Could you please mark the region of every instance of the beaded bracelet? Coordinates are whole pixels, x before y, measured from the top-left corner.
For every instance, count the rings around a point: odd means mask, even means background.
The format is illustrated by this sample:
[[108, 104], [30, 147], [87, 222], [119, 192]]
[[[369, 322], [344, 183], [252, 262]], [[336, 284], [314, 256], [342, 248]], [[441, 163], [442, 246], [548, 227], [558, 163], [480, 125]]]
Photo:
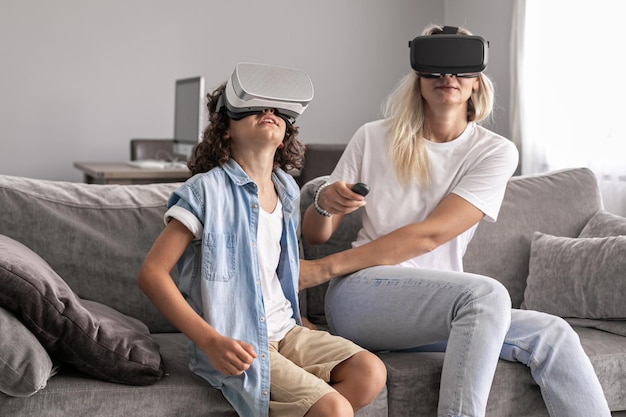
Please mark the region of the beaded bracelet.
[[319, 204], [319, 196], [322, 190], [326, 187], [330, 185], [331, 184], [327, 182], [323, 184], [316, 190], [314, 197], [314, 208], [316, 212], [317, 213], [322, 216], [327, 217], [331, 217], [332, 215], [331, 213], [323, 209]]

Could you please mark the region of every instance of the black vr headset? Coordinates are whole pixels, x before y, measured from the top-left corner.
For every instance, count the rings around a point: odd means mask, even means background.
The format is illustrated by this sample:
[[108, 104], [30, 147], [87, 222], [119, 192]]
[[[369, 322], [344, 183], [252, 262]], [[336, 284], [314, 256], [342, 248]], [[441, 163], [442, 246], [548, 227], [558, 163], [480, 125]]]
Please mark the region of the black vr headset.
[[466, 76], [476, 76], [487, 67], [489, 42], [479, 36], [457, 35], [458, 27], [443, 26], [443, 33], [424, 36], [418, 36], [409, 42], [411, 67], [421, 76], [439, 77], [445, 75]]
[[230, 78], [228, 79], [224, 93], [220, 96], [215, 111], [220, 111], [224, 106], [227, 115], [234, 120], [240, 120], [248, 116], [261, 113], [264, 109], [271, 108], [275, 109], [275, 114], [283, 119], [288, 124], [293, 124], [298, 116], [303, 113], [313, 97], [313, 87], [310, 77], [304, 72], [297, 69], [246, 62], [237, 64]]

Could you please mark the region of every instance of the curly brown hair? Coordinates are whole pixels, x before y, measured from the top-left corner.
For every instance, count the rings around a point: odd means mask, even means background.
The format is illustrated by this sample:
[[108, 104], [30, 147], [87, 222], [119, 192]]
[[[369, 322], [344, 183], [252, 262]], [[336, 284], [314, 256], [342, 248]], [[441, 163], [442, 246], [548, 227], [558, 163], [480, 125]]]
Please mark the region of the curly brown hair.
[[[216, 109], [218, 100], [225, 91], [226, 83], [224, 83], [211, 93], [207, 93], [207, 106], [209, 117], [209, 123], [203, 133], [202, 140], [195, 146], [192, 157], [187, 165], [193, 175], [209, 171], [226, 163], [231, 158], [231, 141], [226, 139], [226, 133], [229, 127], [230, 120], [223, 107], [218, 113]], [[303, 165], [305, 146], [297, 138], [299, 131], [298, 127], [288, 123], [282, 147], [276, 150], [274, 158], [274, 169], [281, 168], [286, 171], [294, 169], [301, 169]]]

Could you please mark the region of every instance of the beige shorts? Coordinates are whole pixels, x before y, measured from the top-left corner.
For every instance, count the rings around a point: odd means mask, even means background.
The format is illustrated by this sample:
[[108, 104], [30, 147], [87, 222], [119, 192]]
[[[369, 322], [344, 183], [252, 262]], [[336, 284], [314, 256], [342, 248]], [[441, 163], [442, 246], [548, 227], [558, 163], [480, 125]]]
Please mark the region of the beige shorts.
[[364, 349], [346, 339], [332, 335], [325, 331], [316, 331], [300, 326], [295, 326], [280, 342], [271, 342], [269, 347], [270, 355], [271, 380], [270, 393], [270, 417], [302, 417], [322, 396], [335, 391], [329, 383], [332, 369], [338, 364]]

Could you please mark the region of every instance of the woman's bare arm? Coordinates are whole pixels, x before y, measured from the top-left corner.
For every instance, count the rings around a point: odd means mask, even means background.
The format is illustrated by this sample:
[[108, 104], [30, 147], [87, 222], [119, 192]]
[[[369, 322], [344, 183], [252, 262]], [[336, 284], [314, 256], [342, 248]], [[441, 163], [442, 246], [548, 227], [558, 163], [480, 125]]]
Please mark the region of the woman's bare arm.
[[[424, 221], [401, 227], [388, 234], [361, 246], [336, 253], [314, 261], [305, 261], [301, 262], [300, 288], [305, 288], [320, 284], [335, 277], [345, 275], [367, 267], [379, 265], [394, 265], [431, 251], [440, 245], [452, 239], [465, 231], [481, 220], [484, 215], [479, 209], [456, 194], [449, 194]], [[322, 217], [313, 212], [312, 215]]]

